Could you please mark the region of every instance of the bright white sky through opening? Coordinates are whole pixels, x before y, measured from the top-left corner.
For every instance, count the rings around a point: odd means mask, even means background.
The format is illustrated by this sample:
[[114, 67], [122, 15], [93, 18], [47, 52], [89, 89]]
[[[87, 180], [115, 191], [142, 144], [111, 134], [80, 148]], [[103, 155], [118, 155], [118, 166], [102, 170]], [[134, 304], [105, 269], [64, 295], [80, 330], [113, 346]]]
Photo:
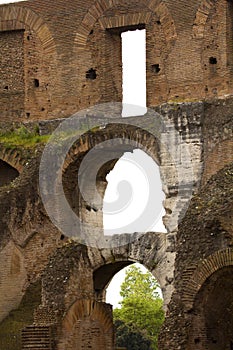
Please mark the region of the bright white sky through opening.
[[[160, 232], [166, 232], [165, 228], [162, 221], [162, 217], [164, 214], [164, 209], [162, 203], [165, 197], [162, 189], [159, 168], [153, 159], [141, 150], [137, 149], [132, 153], [126, 152], [116, 164], [113, 170], [107, 176], [108, 185], [105, 192], [103, 210], [103, 222], [106, 235], [126, 233], [155, 231]], [[115, 211], [110, 212], [106, 210], [108, 203], [114, 203], [119, 204], [114, 207]], [[126, 187], [119, 187], [124, 183], [128, 184], [131, 188], [128, 192]], [[122, 203], [127, 203], [127, 205], [122, 206]]]
[[122, 52], [123, 74], [123, 102], [124, 104], [122, 114], [123, 117], [132, 116], [143, 115], [147, 112], [146, 103], [146, 30], [135, 30], [131, 31], [123, 32], [121, 36], [122, 40]]
[[14, 0], [16, 1], [10, 0], [0, 0], [0, 4], [11, 3], [13, 3], [21, 1], [27, 1], [25, 0]]
[[[124, 105], [122, 113], [123, 117], [138, 115], [143, 115], [147, 112], [146, 103], [146, 30], [137, 30], [122, 33], [122, 50], [123, 72], [123, 103], [129, 105]], [[148, 190], [145, 175], [136, 164], [141, 160], [149, 158], [146, 154], [142, 155], [143, 151], [137, 150], [132, 154], [125, 154], [117, 163], [114, 169], [109, 174], [107, 178], [109, 183], [106, 190], [104, 200], [109, 202], [116, 200], [118, 193], [117, 185], [123, 180], [130, 181], [133, 188], [137, 187], [137, 193], [130, 204], [132, 208], [125, 208], [129, 210], [123, 217], [121, 212], [114, 216], [104, 215], [104, 228], [115, 227], [119, 226], [119, 219], [124, 223], [135, 218], [135, 213], [140, 212], [140, 207], [145, 206], [146, 198], [148, 194]], [[157, 184], [159, 193], [155, 198], [155, 206], [160, 207], [160, 214], [150, 231], [167, 232], [162, 221], [162, 217], [165, 213], [161, 203], [164, 198], [161, 186], [161, 182], [158, 167], [151, 158], [150, 163], [152, 172], [150, 176], [154, 176], [154, 180]], [[120, 288], [125, 276], [125, 269], [124, 269], [114, 276], [107, 289], [106, 298], [106, 302], [112, 304], [114, 308], [119, 306], [119, 302], [121, 299], [120, 292]]]

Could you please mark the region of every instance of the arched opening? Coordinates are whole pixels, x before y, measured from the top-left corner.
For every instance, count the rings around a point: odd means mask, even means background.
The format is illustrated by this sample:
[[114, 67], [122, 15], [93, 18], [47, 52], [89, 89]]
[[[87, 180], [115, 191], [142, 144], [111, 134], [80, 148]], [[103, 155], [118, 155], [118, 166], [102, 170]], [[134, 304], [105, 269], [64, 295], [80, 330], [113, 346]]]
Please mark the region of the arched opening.
[[113, 316], [115, 328], [115, 337], [117, 349], [123, 347], [130, 349], [154, 349], [157, 345], [158, 335], [164, 319], [162, 292], [156, 279], [143, 265], [129, 261], [120, 261], [115, 263], [106, 264], [95, 271], [93, 276], [94, 280], [94, 288], [100, 301], [105, 301], [113, 306]]
[[135, 30], [125, 31], [121, 33], [122, 49], [123, 78], [123, 107], [122, 116], [124, 117], [136, 115], [144, 115], [146, 112], [146, 44], [146, 30], [138, 28]]
[[115, 165], [112, 171], [107, 175], [106, 179], [108, 183], [105, 192], [103, 206], [103, 223], [105, 234], [109, 235], [127, 233], [156, 231], [159, 232], [167, 232], [161, 219], [165, 213], [163, 203], [165, 196], [162, 190], [162, 184], [160, 176], [159, 167], [153, 159], [142, 150], [137, 149], [130, 153], [126, 152]]
[[233, 346], [233, 282], [232, 278], [233, 268], [232, 266], [226, 267], [219, 270], [209, 277], [202, 287], [196, 298], [193, 312], [193, 319], [189, 342], [189, 350], [196, 349], [205, 350], [203, 349], [216, 350], [222, 349], [231, 350]]
[[93, 277], [94, 284], [94, 288], [97, 300], [101, 301], [105, 301], [106, 299], [106, 294], [109, 284], [114, 277], [114, 275], [116, 280], [117, 276], [116, 276], [121, 270], [130, 265], [134, 263], [131, 261], [120, 261], [118, 262], [112, 263], [104, 265], [95, 271]]
[[0, 187], [7, 185], [9, 185], [13, 180], [19, 176], [19, 174], [18, 170], [17, 170], [10, 165], [4, 161], [0, 159]]
[[[158, 140], [151, 134], [144, 130], [129, 125], [126, 129], [124, 124], [109, 124], [105, 128], [86, 134], [82, 137], [82, 147], [75, 144], [72, 147], [72, 151], [66, 158], [65, 166], [63, 170], [63, 186], [66, 197], [71, 208], [79, 217], [82, 224], [82, 237], [88, 240], [88, 245], [102, 247], [116, 246], [119, 242], [115, 242], [114, 239], [122, 239], [123, 235], [116, 237], [116, 234], [135, 232], [141, 234], [155, 231], [153, 224], [157, 223], [159, 217], [163, 217], [162, 204], [165, 195], [161, 192], [160, 205], [157, 209], [154, 198], [158, 197], [157, 185], [155, 178], [155, 172], [157, 172], [161, 189], [161, 183], [158, 165], [154, 162], [160, 163]], [[106, 213], [112, 218], [116, 211], [124, 209], [124, 200], [132, 202], [137, 206], [141, 201], [140, 196], [137, 197], [136, 202], [134, 197], [128, 195], [134, 194], [129, 181], [122, 184], [127, 186], [127, 193], [123, 191], [123, 196], [119, 197], [120, 201], [115, 201], [111, 199], [107, 204], [105, 197], [106, 190], [108, 183], [106, 178], [117, 162], [126, 152], [129, 155], [135, 156], [135, 152], [139, 154], [139, 161], [132, 158], [128, 161], [141, 171], [141, 175], [145, 180], [146, 193], [148, 197], [146, 200], [146, 206], [142, 211], [142, 216], [137, 211], [135, 219], [131, 220], [134, 226], [128, 224], [120, 226], [118, 231], [111, 223], [108, 230], [104, 230], [103, 219], [103, 214]], [[75, 228], [69, 224], [69, 234]], [[140, 189], [141, 183], [136, 180], [136, 186]], [[164, 228], [155, 230], [159, 232], [166, 232]], [[151, 163], [156, 167], [156, 171], [151, 168]], [[130, 177], [134, 180], [135, 174], [131, 173]], [[128, 235], [130, 241], [132, 235]]]
[[[131, 266], [135, 266], [140, 269], [143, 273], [150, 271], [141, 264], [132, 262], [131, 263], [127, 265], [120, 270], [113, 276], [106, 289], [106, 302], [111, 304], [112, 306], [113, 304], [113, 308], [118, 307], [121, 305], [119, 304], [122, 299], [121, 295], [120, 294], [120, 289], [121, 285], [125, 278], [126, 272], [127, 272], [129, 267]], [[158, 287], [158, 292], [161, 298], [163, 298], [162, 292], [160, 287]], [[155, 278], [151, 273], [150, 273], [153, 278]]]

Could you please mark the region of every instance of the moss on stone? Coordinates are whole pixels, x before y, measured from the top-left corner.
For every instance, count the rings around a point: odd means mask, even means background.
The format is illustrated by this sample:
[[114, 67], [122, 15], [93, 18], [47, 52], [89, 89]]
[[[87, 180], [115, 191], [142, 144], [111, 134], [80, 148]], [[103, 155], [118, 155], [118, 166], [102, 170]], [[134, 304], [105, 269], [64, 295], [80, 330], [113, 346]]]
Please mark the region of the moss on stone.
[[29, 131], [28, 129], [23, 126], [13, 131], [1, 132], [0, 135], [0, 143], [4, 145], [5, 148], [10, 149], [17, 147], [30, 148], [34, 147], [38, 144], [43, 143], [41, 144], [47, 143], [48, 139], [49, 139], [50, 135], [42, 135], [44, 136], [39, 135], [37, 129], [33, 132]]

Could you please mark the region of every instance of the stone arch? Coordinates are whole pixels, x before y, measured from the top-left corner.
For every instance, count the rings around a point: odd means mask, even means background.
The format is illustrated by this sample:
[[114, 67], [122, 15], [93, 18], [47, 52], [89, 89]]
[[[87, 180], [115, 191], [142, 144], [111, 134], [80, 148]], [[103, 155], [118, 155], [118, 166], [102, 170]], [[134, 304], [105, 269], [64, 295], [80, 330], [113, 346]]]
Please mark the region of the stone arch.
[[[84, 171], [88, 176], [91, 175], [93, 179], [93, 173], [98, 166], [97, 181], [101, 181], [103, 186], [97, 190], [103, 195], [106, 188], [106, 174], [111, 171], [116, 161], [126, 152], [130, 152], [136, 148], [144, 151], [155, 160], [160, 166], [160, 147], [159, 142], [161, 129], [159, 125], [156, 128], [155, 135], [149, 133], [141, 123], [144, 119], [136, 119], [133, 124], [129, 125], [128, 118], [122, 119], [122, 122], [112, 122], [109, 118], [107, 123], [103, 123], [100, 119], [97, 126], [92, 128], [91, 126], [94, 121], [91, 116], [88, 120], [89, 125], [87, 129], [84, 129], [78, 140], [67, 151], [67, 155], [63, 164], [57, 164], [62, 172], [62, 181], [63, 189], [66, 199], [66, 205], [72, 208], [71, 217], [75, 214], [79, 217], [81, 212], [87, 215], [89, 211], [92, 220], [95, 214], [94, 222], [97, 223], [97, 213], [102, 217], [101, 208], [102, 201], [99, 195], [97, 201], [98, 206], [91, 206], [97, 203], [91, 199], [91, 205], [88, 206], [88, 201], [82, 201], [80, 194], [78, 183], [79, 167], [87, 153], [97, 145], [100, 145], [106, 141], [111, 141], [118, 138], [122, 141], [121, 147], [114, 147], [115, 152], [113, 161], [99, 167], [97, 163], [91, 163], [89, 156], [87, 165], [92, 173]], [[177, 224], [177, 220], [178, 212], [176, 208], [177, 197], [173, 193], [173, 188], [170, 189], [173, 197], [170, 201], [169, 174], [161, 164], [160, 170], [164, 193], [169, 201], [164, 202], [164, 206], [166, 211], [164, 218], [168, 231], [172, 231], [171, 227]], [[56, 194], [60, 186], [60, 177], [54, 181], [54, 189]], [[53, 202], [50, 197], [48, 204], [51, 201], [51, 206], [59, 208], [61, 204], [54, 198]], [[167, 150], [163, 155], [166, 159], [166, 163], [171, 157], [171, 153]], [[93, 160], [101, 162], [101, 151], [98, 157]], [[178, 174], [174, 165], [174, 170], [175, 178], [178, 179]], [[138, 121], [138, 126], [133, 126], [136, 121]], [[100, 232], [103, 228], [101, 223], [100, 229]], [[88, 223], [87, 219], [82, 222]], [[70, 233], [75, 231], [71, 228]], [[94, 187], [96, 182], [92, 181]], [[89, 192], [92, 193], [89, 185]], [[50, 211], [50, 203], [48, 206]], [[131, 144], [134, 140], [134, 145]], [[95, 164], [95, 169], [92, 165]]]
[[70, 332], [77, 321], [85, 318], [86, 317], [90, 317], [94, 320], [100, 320], [102, 325], [106, 332], [110, 330], [112, 322], [111, 316], [107, 313], [106, 312], [105, 308], [103, 303], [99, 303], [94, 301], [95, 300], [78, 300], [73, 304], [67, 312], [64, 318], [63, 323], [64, 326], [67, 331]]
[[[160, 165], [159, 150], [158, 142], [154, 136], [142, 129], [134, 127], [127, 127], [123, 124], [111, 124], [103, 130], [91, 131], [81, 137], [72, 147], [65, 160], [63, 168], [63, 180], [64, 190], [67, 199], [74, 212], [85, 222], [91, 222], [94, 220], [97, 228], [98, 226], [101, 232], [103, 228], [102, 219], [103, 219], [102, 208], [102, 203], [105, 190], [107, 185], [106, 176], [112, 169], [119, 158], [126, 152], [131, 152], [137, 148], [144, 150], [155, 161]], [[93, 161], [91, 158], [91, 153], [85, 164], [86, 168], [87, 179], [90, 179], [87, 190], [84, 194], [90, 193], [92, 197], [96, 187], [101, 196], [94, 196], [90, 207], [88, 201], [84, 199], [80, 192], [80, 188], [77, 182], [80, 164], [87, 153], [98, 145], [102, 145], [105, 141], [110, 143], [106, 147], [106, 152], [110, 150], [112, 159], [108, 162], [104, 164], [102, 162], [106, 155], [105, 152], [99, 152], [98, 156], [93, 155]], [[114, 140], [119, 139], [123, 143], [114, 149]], [[97, 175], [96, 184], [91, 180]], [[93, 173], [98, 170], [97, 174]]]
[[64, 318], [62, 326], [63, 330], [63, 336], [58, 345], [58, 349], [64, 348], [63, 345], [68, 350], [74, 349], [80, 350], [84, 348], [91, 348], [89, 349], [99, 348], [109, 350], [113, 348], [114, 340], [114, 328], [112, 318], [112, 310], [110, 305], [92, 300], [78, 300], [69, 309]]
[[233, 266], [229, 265], [221, 268], [213, 273], [203, 284], [197, 294], [195, 299], [193, 311], [191, 311], [192, 319], [188, 339], [188, 349], [202, 350], [203, 349], [215, 350], [222, 349], [231, 349], [233, 344], [233, 336], [232, 332], [233, 322], [233, 301], [232, 294], [233, 282], [232, 280]]
[[[120, 3], [120, 0], [110, 0], [104, 1], [98, 0], [89, 10], [79, 27], [78, 31], [75, 38], [75, 48], [76, 46], [80, 49], [84, 49], [86, 45], [87, 38], [94, 25], [99, 18], [103, 16], [104, 12], [111, 8]], [[147, 9], [152, 12], [156, 12], [160, 18], [161, 23], [164, 29], [166, 35], [167, 43], [173, 40], [177, 37], [174, 21], [170, 12], [164, 1], [151, 0], [148, 5], [148, 1], [142, 0], [142, 4], [144, 4]], [[100, 22], [103, 28], [109, 28], [109, 25], [119, 26], [137, 25], [141, 23], [147, 23], [150, 19], [150, 14], [146, 11], [137, 14], [133, 19], [129, 15], [121, 16], [115, 19], [110, 20], [106, 22], [100, 19]]]
[[0, 186], [3, 186], [8, 185], [19, 176], [19, 174], [18, 170], [13, 167], [8, 163], [0, 159]]
[[[73, 145], [66, 157], [63, 168], [63, 173], [65, 173], [69, 167], [77, 158], [80, 154], [85, 153], [99, 144], [112, 139], [113, 140], [119, 138], [125, 141], [125, 145], [129, 144], [130, 147], [130, 141], [134, 141], [137, 146], [142, 149], [150, 153], [150, 154], [157, 163], [160, 164], [159, 149], [158, 142], [153, 135], [146, 131], [141, 128], [128, 125], [123, 120], [122, 123], [113, 124], [109, 123], [105, 128], [104, 132], [101, 131], [101, 126], [96, 130], [91, 130], [85, 134], [83, 134], [79, 140], [73, 144]], [[120, 155], [123, 152], [119, 152]], [[124, 152], [124, 148], [122, 151]]]
[[20, 173], [21, 173], [25, 165], [26, 161], [24, 158], [23, 160], [18, 150], [14, 149], [10, 149], [2, 148], [0, 150], [0, 159], [7, 163], [14, 168]]
[[98, 260], [97, 258], [92, 266], [93, 270], [93, 287], [95, 299], [101, 301], [105, 301], [106, 288], [114, 275], [124, 268], [135, 263], [140, 263], [153, 275], [160, 285], [163, 294], [164, 304], [164, 308], [166, 309], [171, 297], [173, 290], [173, 268], [172, 266], [174, 258], [171, 253], [167, 252], [167, 248], [169, 244], [169, 238], [163, 233], [148, 232], [138, 236], [135, 232], [134, 236], [130, 234], [120, 235], [122, 237], [119, 246], [105, 251], [104, 258], [101, 254]]
[[[102, 130], [101, 126], [94, 130], [91, 130], [81, 136], [72, 146], [65, 159], [62, 171], [63, 171], [63, 182], [65, 186], [66, 181], [70, 181], [69, 168], [72, 172], [72, 177], [74, 175], [72, 167], [76, 169], [76, 173], [79, 170], [77, 162], [78, 158], [82, 159], [85, 154], [95, 147], [106, 141], [110, 142], [118, 139], [122, 139], [122, 147], [119, 147], [119, 151], [116, 151], [117, 160], [127, 151], [131, 151], [136, 148], [140, 148], [151, 156], [156, 163], [160, 166], [159, 144], [157, 139], [150, 133], [138, 127], [126, 125], [123, 121], [122, 124], [109, 124]], [[106, 176], [107, 172], [111, 170], [115, 164], [115, 161], [107, 164], [107, 169], [104, 167], [100, 169], [99, 176]], [[133, 141], [134, 145], [131, 145]]]
[[188, 310], [192, 309], [194, 304], [195, 298], [197, 294], [207, 279], [213, 274], [224, 267], [233, 266], [233, 249], [229, 248], [228, 249], [219, 251], [216, 252], [204, 260], [196, 267], [189, 267], [191, 268], [184, 273], [183, 280], [186, 282], [183, 291], [183, 299], [185, 307]]
[[194, 22], [193, 29], [193, 36], [200, 39], [204, 37], [204, 32], [206, 23], [208, 19], [210, 12], [216, 1], [214, 0], [202, 0], [202, 1], [197, 11]]
[[97, 298], [97, 300], [100, 299], [100, 300], [105, 297], [104, 293], [103, 293], [106, 287], [114, 276], [116, 274], [122, 269], [132, 264], [134, 262], [127, 260], [126, 261], [122, 260], [124, 261], [119, 261], [112, 263], [108, 263], [104, 265], [101, 266], [95, 270], [94, 269], [93, 276], [94, 290], [96, 294]]
[[28, 27], [35, 31], [39, 38], [42, 44], [44, 51], [48, 54], [52, 54], [56, 55], [56, 45], [48, 26], [43, 20], [40, 16], [30, 9], [22, 6], [10, 5], [12, 6], [2, 6], [0, 9], [0, 31], [12, 30], [25, 29], [25, 27]]
[[[93, 271], [93, 284], [95, 299], [101, 302], [105, 302], [106, 294], [106, 290], [110, 283], [113, 277], [119, 272], [126, 267], [136, 263], [143, 265], [153, 276], [159, 283], [161, 287], [162, 277], [160, 273], [160, 266], [156, 268], [150, 260], [150, 262], [142, 260], [138, 259], [133, 259], [130, 257], [126, 259], [120, 258], [113, 262], [106, 263]], [[159, 266], [161, 264], [160, 258], [163, 260], [162, 255], [163, 255], [162, 251], [158, 252], [158, 257], [154, 257], [156, 262], [157, 260]], [[156, 235], [155, 240], [159, 241], [163, 241], [163, 236]], [[167, 296], [165, 288], [162, 289], [165, 295], [165, 299]], [[165, 258], [165, 252], [164, 255]], [[166, 300], [167, 303], [167, 298]]]

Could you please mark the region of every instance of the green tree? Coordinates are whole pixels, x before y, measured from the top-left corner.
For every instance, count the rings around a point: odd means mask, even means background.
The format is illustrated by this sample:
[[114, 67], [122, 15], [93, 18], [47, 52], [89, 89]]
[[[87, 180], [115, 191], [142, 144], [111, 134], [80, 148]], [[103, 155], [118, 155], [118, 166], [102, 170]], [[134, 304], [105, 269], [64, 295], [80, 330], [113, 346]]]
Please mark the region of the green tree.
[[128, 326], [123, 322], [119, 320], [115, 320], [116, 336], [116, 346], [119, 347], [127, 347], [127, 350], [151, 350], [151, 341], [144, 336], [141, 332], [132, 331], [130, 327]]
[[[117, 320], [121, 321], [121, 328], [123, 324], [128, 329], [128, 333], [141, 334], [142, 337], [150, 342], [150, 346], [144, 349], [157, 350], [158, 335], [162, 324], [164, 320], [164, 313], [162, 308], [163, 302], [158, 293], [158, 283], [149, 272], [143, 273], [140, 268], [133, 265], [128, 270], [124, 281], [122, 284], [120, 293], [122, 297], [121, 308], [115, 309], [113, 313], [116, 326], [118, 325]], [[120, 344], [126, 347], [130, 350], [130, 338], [125, 337], [125, 344]], [[120, 332], [116, 331], [116, 337], [117, 335]]]

